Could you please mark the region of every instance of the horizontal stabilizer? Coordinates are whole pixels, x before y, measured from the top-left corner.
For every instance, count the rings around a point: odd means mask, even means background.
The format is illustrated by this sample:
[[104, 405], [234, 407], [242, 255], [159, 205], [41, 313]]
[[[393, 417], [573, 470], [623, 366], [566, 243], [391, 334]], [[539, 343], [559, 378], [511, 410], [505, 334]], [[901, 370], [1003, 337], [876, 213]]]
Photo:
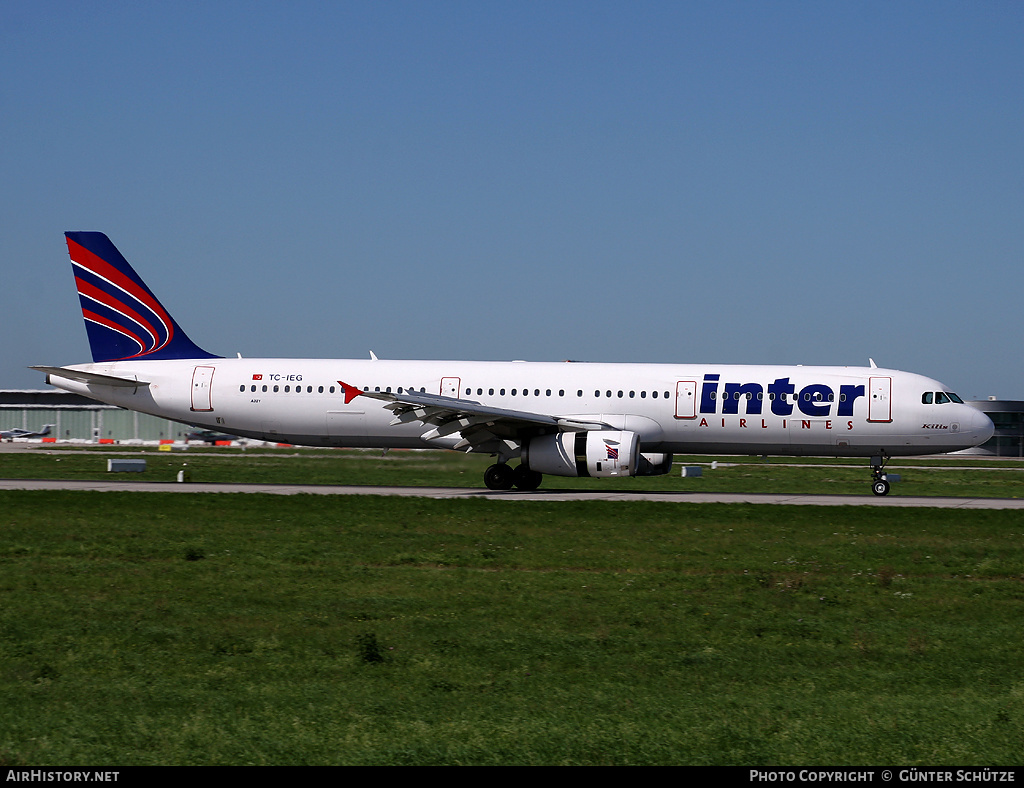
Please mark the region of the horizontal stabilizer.
[[150, 382], [130, 379], [60, 367], [44, 366], [31, 366], [30, 368], [47, 374], [88, 384], [118, 387], [129, 387], [134, 388], [148, 386]]

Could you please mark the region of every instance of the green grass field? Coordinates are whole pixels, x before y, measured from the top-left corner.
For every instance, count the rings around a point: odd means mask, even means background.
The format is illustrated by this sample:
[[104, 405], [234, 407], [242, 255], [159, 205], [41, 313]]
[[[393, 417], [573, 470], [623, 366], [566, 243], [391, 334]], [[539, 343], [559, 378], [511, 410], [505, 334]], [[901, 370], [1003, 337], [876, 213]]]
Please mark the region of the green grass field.
[[[557, 503], [305, 496], [0, 492], [0, 764], [8, 766], [175, 764], [466, 764], [1013, 765], [1024, 751], [1024, 659], [1020, 625], [1024, 591], [1024, 512], [591, 502]], [[862, 492], [865, 470], [854, 468]]]

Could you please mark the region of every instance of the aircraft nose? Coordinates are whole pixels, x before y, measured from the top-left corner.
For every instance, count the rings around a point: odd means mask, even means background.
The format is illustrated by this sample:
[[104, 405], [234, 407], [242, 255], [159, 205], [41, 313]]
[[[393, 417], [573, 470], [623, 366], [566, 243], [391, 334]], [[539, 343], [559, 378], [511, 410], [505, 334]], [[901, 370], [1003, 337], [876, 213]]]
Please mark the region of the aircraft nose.
[[966, 406], [974, 413], [968, 414], [967, 418], [971, 435], [976, 442], [975, 445], [979, 445], [987, 441], [993, 436], [995, 429], [994, 424], [989, 416], [983, 412], [970, 406]]

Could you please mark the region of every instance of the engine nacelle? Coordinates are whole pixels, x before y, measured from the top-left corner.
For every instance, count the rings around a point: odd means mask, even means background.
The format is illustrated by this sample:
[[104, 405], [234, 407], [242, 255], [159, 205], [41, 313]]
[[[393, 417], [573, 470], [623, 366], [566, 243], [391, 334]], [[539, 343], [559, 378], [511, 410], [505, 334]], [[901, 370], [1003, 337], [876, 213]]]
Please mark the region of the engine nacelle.
[[522, 459], [530, 470], [557, 476], [623, 477], [636, 475], [640, 458], [638, 437], [635, 432], [607, 430], [603, 431], [567, 432], [536, 437], [523, 446]]
[[669, 453], [641, 453], [635, 474], [636, 476], [649, 476], [664, 475], [670, 473], [672, 469], [673, 458], [673, 454]]

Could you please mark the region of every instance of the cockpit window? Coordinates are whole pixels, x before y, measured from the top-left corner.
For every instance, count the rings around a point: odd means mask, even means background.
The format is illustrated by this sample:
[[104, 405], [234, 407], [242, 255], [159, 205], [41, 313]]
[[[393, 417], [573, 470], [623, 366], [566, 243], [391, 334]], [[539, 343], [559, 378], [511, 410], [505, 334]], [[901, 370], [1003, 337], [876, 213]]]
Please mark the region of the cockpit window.
[[953, 403], [964, 404], [963, 400], [956, 394], [952, 392], [925, 392], [922, 396], [922, 404], [941, 404], [953, 402]]

